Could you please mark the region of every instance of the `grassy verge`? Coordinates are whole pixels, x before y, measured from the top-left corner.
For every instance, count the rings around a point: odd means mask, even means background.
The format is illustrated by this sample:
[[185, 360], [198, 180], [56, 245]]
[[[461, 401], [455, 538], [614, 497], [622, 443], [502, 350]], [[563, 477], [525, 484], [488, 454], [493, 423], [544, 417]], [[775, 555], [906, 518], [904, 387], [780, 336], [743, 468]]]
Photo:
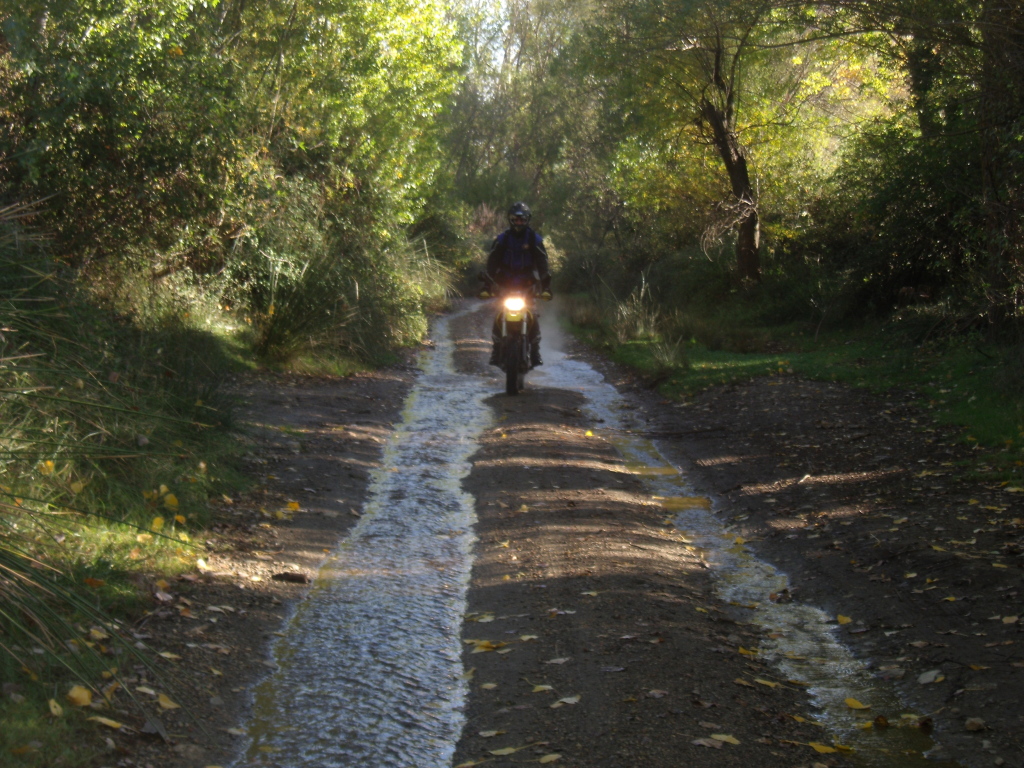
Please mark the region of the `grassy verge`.
[[573, 334], [644, 376], [664, 397], [681, 400], [711, 387], [744, 382], [757, 377], [795, 375], [865, 387], [879, 394], [895, 389], [914, 393], [920, 405], [938, 423], [962, 428], [962, 440], [979, 450], [979, 462], [996, 468], [1007, 480], [1019, 480], [1024, 472], [1024, 395], [1016, 362], [1020, 354], [1017, 346], [988, 343], [975, 336], [958, 336], [915, 344], [897, 321], [849, 330], [819, 332], [818, 328], [791, 325], [751, 329], [717, 326], [714, 331], [715, 340], [738, 338], [740, 347], [757, 346], [759, 350], [739, 352], [712, 348], [693, 337], [676, 341], [675, 361], [665, 355], [667, 340], [656, 330], [641, 338], [623, 340], [589, 311], [569, 316], [584, 323], [569, 323]]
[[[171, 314], [128, 319], [97, 308], [74, 280], [48, 259], [43, 245], [0, 217], [0, 482], [0, 674], [4, 683], [0, 711], [0, 764], [15, 766], [73, 766], [90, 764], [106, 743], [91, 716], [126, 722], [137, 712], [123, 677], [149, 660], [131, 631], [132, 622], [152, 607], [159, 580], [195, 568], [204, 551], [193, 539], [210, 521], [207, 499], [238, 487], [242, 480], [232, 467], [237, 443], [229, 436], [230, 408], [219, 388], [221, 378], [238, 367], [238, 351], [223, 338]], [[83, 687], [77, 696], [66, 696], [75, 685]]]

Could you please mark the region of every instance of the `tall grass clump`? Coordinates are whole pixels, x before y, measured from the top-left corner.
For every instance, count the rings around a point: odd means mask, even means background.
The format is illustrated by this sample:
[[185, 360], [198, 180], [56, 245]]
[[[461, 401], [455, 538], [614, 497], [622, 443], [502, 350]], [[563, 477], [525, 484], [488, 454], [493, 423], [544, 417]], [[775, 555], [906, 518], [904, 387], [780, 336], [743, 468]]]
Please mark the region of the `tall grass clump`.
[[[145, 662], [125, 621], [150, 600], [139, 589], [139, 576], [172, 573], [194, 568], [198, 553], [189, 538], [189, 530], [207, 516], [205, 499], [229, 477], [224, 426], [228, 414], [218, 394], [217, 379], [225, 365], [209, 335], [166, 322], [160, 329], [144, 330], [93, 305], [66, 272], [48, 258], [45, 240], [26, 231], [23, 224], [30, 210], [13, 206], [0, 211], [0, 457], [0, 669], [5, 681], [56, 686], [71, 676], [98, 693], [110, 683], [99, 672]], [[127, 694], [110, 696], [115, 710]]]

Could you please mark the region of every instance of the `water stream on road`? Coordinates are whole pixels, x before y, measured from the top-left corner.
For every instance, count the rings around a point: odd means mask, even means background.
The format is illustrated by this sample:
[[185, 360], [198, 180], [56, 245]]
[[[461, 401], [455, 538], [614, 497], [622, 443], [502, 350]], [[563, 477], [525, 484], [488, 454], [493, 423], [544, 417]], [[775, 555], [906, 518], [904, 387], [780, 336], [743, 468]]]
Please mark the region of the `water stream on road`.
[[[594, 430], [614, 444], [625, 460], [629, 471], [644, 477], [646, 484], [712, 570], [719, 598], [743, 614], [740, 618], [765, 628], [770, 639], [759, 651], [759, 657], [768, 660], [782, 676], [806, 687], [819, 713], [809, 718], [823, 727], [817, 742], [823, 747], [850, 754], [859, 764], [881, 768], [898, 768], [954, 766], [925, 756], [936, 745], [916, 725], [919, 716], [903, 704], [893, 685], [879, 679], [836, 638], [836, 619], [813, 606], [795, 602], [773, 603], [769, 596], [789, 589], [788, 576], [755, 556], [714, 512], [712, 499], [698, 495], [685, 476], [655, 442], [642, 436], [647, 429], [621, 395], [592, 367], [554, 351], [547, 353], [551, 363], [532, 375], [535, 385], [577, 390], [587, 397], [586, 414], [598, 425]], [[869, 725], [881, 714], [895, 727], [877, 728]], [[849, 698], [870, 706], [867, 710], [854, 710], [846, 703]], [[807, 748], [808, 762], [814, 762], [815, 752]]]
[[[493, 394], [493, 382], [454, 372], [448, 317], [434, 326], [435, 348], [422, 356], [423, 371], [407, 401], [402, 421], [386, 445], [380, 468], [375, 471], [360, 521], [322, 567], [308, 597], [298, 607], [272, 651], [277, 670], [256, 688], [248, 734], [251, 741], [239, 765], [296, 768], [352, 768], [371, 765], [386, 768], [447, 768], [461, 732], [466, 692], [459, 643], [471, 565], [473, 498], [461, 490], [477, 440], [491, 418], [483, 399]], [[922, 756], [933, 745], [917, 728], [862, 729], [880, 713], [895, 723], [908, 713], [891, 685], [878, 680], [837, 640], [835, 620], [811, 605], [772, 603], [767, 596], [787, 588], [787, 576], [757, 558], [715, 514], [711, 500], [698, 495], [658, 445], [642, 436], [646, 428], [620, 394], [594, 369], [545, 345], [546, 366], [531, 374], [528, 387], [555, 387], [582, 392], [588, 398], [587, 415], [624, 456], [629, 471], [644, 476], [651, 494], [657, 497], [714, 572], [720, 598], [744, 613], [743, 619], [765, 627], [772, 639], [759, 652], [782, 676], [807, 685], [823, 728], [818, 743], [853, 747], [860, 764], [885, 768], [938, 764]], [[850, 696], [872, 706], [869, 715], [851, 710], [844, 701]], [[809, 747], [798, 747], [793, 760], [812, 763], [817, 756]], [[546, 337], [559, 335], [546, 322]]]
[[375, 471], [360, 521], [322, 566], [308, 597], [298, 607], [272, 651], [277, 670], [256, 688], [248, 735], [252, 739], [241, 765], [334, 768], [361, 766], [439, 768], [449, 765], [462, 727], [466, 683], [462, 681], [460, 636], [470, 571], [475, 501], [459, 486], [491, 411], [481, 402], [487, 395], [478, 377], [454, 373], [447, 317], [434, 325], [435, 347], [420, 360], [423, 371], [407, 401], [402, 421], [386, 445], [380, 468]]

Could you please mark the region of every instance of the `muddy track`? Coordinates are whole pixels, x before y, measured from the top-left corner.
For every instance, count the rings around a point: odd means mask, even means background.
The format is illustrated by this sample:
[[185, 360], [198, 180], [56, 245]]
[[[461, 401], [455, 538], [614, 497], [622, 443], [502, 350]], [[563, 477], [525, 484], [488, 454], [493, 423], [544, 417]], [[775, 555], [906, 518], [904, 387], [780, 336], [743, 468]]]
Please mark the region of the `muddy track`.
[[[830, 632], [860, 657], [849, 673], [880, 691], [871, 710], [830, 714], [814, 708], [820, 700], [769, 658], [785, 634], [760, 621], [758, 609], [729, 604], [706, 544], [672, 524], [675, 512], [657, 500], [643, 472], [625, 462], [615, 434], [596, 418], [583, 392], [538, 371], [521, 397], [505, 397], [497, 372], [486, 368], [488, 316], [482, 311], [453, 318], [454, 375], [473, 378], [485, 416], [461, 487], [472, 496], [477, 520], [462, 635], [450, 639], [463, 664], [440, 700], [423, 703], [466, 719], [450, 765], [514, 765], [545, 759], [564, 766], [675, 766], [692, 762], [710, 765], [914, 765], [922, 748], [965, 765], [1022, 765], [1024, 662], [1020, 649], [1021, 507], [1014, 490], [959, 478], [957, 470], [971, 455], [897, 392], [882, 400], [840, 386], [780, 377], [712, 391], [686, 404], [665, 403], [627, 375], [605, 365], [605, 375], [623, 392], [630, 433], [655, 438], [671, 465], [683, 468], [695, 491], [714, 500], [713, 522], [736, 541], [735, 547], [773, 562], [790, 575], [789, 590], [772, 598], [823, 609]], [[312, 594], [301, 583], [272, 580], [283, 572], [314, 578], [319, 562], [360, 520], [416, 372], [408, 368], [342, 381], [276, 378], [242, 384], [253, 471], [262, 487], [224, 507], [224, 521], [211, 537], [211, 570], [174, 586], [195, 611], [159, 609], [159, 647], [183, 655], [196, 686], [184, 703], [208, 727], [204, 733], [175, 712], [167, 716], [170, 742], [124, 739], [122, 765], [223, 765], [248, 744], [244, 765], [365, 764], [300, 761], [290, 749], [246, 738], [252, 689], [267, 673], [267, 653], [283, 632], [281, 621]], [[311, 719], [353, 721], [342, 702], [316, 695], [303, 700]], [[815, 751], [847, 740], [851, 723], [866, 725], [880, 715], [907, 728], [856, 730], [857, 753]], [[544, 348], [568, 347], [576, 358], [604, 365], [547, 328]], [[398, 751], [381, 765], [426, 765]], [[339, 731], [325, 741], [362, 741], [362, 733]], [[916, 725], [935, 726], [938, 750]]]

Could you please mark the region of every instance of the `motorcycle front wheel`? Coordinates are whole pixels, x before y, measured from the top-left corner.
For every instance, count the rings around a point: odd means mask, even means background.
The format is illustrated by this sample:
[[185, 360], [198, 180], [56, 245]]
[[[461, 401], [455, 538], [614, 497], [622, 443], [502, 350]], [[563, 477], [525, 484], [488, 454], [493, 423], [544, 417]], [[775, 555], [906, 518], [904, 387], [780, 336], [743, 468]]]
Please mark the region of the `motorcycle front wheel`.
[[506, 380], [506, 394], [512, 396], [517, 395], [522, 388], [524, 383], [524, 375], [521, 371], [521, 360], [520, 339], [509, 339], [507, 343], [505, 366]]

